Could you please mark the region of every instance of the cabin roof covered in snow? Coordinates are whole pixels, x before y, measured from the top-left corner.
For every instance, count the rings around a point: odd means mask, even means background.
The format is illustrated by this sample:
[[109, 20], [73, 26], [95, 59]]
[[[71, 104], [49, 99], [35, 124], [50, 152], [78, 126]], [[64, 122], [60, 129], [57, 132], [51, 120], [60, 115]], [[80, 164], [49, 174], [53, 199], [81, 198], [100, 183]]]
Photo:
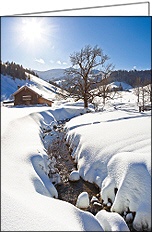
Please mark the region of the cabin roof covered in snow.
[[22, 90], [27, 88], [28, 89], [33, 92], [33, 93], [38, 94], [39, 97], [42, 97], [49, 100], [53, 102], [49, 95], [50, 94], [45, 93], [45, 91], [41, 90], [34, 85], [31, 85], [28, 84], [21, 86], [18, 90], [13, 93], [13, 97], [14, 96], [21, 92]]

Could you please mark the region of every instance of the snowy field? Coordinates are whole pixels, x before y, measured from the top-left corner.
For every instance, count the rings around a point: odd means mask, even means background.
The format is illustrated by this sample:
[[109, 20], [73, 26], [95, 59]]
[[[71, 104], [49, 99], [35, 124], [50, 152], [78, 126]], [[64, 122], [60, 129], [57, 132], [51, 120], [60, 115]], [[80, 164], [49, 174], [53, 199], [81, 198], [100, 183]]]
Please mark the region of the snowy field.
[[[130, 231], [125, 221], [133, 220], [133, 226], [138, 231], [151, 231], [151, 111], [138, 112], [135, 95], [131, 92], [124, 91], [120, 97], [108, 103], [102, 112], [84, 113], [83, 106], [81, 103], [69, 103], [57, 104], [52, 107], [43, 106], [25, 107], [1, 106], [1, 216], [1, 231], [96, 231]], [[83, 179], [92, 183], [96, 183], [100, 188], [100, 194], [105, 204], [112, 204], [111, 213], [104, 210], [99, 211], [95, 216], [88, 212], [84, 211], [69, 203], [58, 199], [58, 193], [55, 187], [45, 173], [47, 151], [42, 138], [42, 128], [49, 127], [58, 121], [71, 118], [71, 119], [65, 126], [67, 132], [66, 137], [66, 142], [70, 145], [72, 157], [77, 164], [77, 172]]]

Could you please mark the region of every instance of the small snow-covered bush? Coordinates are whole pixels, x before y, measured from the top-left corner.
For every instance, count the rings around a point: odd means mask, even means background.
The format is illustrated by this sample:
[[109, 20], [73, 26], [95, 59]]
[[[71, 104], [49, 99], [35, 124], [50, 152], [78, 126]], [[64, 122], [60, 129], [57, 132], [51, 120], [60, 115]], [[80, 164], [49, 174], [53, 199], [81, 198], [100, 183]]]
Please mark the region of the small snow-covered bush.
[[80, 193], [77, 199], [76, 206], [76, 207], [84, 209], [89, 207], [89, 202], [90, 204], [89, 197], [89, 196], [87, 192], [84, 192]]

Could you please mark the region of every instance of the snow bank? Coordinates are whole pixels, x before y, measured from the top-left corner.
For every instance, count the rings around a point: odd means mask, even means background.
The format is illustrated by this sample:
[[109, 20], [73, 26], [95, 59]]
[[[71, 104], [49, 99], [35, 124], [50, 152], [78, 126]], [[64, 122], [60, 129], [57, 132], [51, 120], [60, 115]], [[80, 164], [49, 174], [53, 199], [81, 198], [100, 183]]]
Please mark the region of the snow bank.
[[79, 107], [81, 106], [60, 106], [60, 107], [55, 109], [49, 112], [53, 113], [52, 114], [56, 119], [58, 121], [70, 120], [72, 118], [85, 113], [84, 107], [83, 106]]
[[[49, 177], [46, 175], [44, 167], [45, 165], [43, 157], [39, 155], [33, 155], [35, 156], [31, 157], [31, 162], [33, 166], [35, 171], [40, 178], [43, 184], [48, 191], [51, 197], [56, 198], [58, 198], [58, 193], [56, 189], [52, 183], [52, 181], [50, 181]], [[41, 190], [37, 184], [35, 184], [36, 190], [38, 192], [42, 191]]]
[[[67, 142], [70, 146], [72, 152], [72, 156], [77, 164], [80, 176], [87, 181], [97, 184], [101, 189], [101, 196], [107, 204], [109, 198], [113, 201], [112, 210], [118, 212], [126, 211], [128, 209], [136, 212], [133, 225], [138, 230], [142, 228], [150, 230], [151, 226], [151, 201], [150, 197], [151, 187], [151, 155], [151, 117], [150, 113], [138, 113], [133, 111], [127, 110], [114, 110], [97, 113], [83, 115], [73, 119], [66, 123], [67, 133]], [[116, 196], [114, 192], [118, 189]]]
[[[89, 213], [81, 211], [74, 206], [66, 202], [55, 199], [57, 196], [57, 191], [45, 173], [45, 168], [44, 157], [47, 155], [41, 139], [41, 131], [40, 127], [44, 117], [44, 121], [49, 122], [48, 112], [40, 112], [40, 107], [10, 108], [2, 107], [2, 132], [1, 143], [2, 147], [1, 168], [1, 205], [2, 209], [1, 214], [1, 225], [2, 231], [85, 231], [103, 231], [102, 227], [94, 216]], [[42, 106], [41, 111], [45, 110]]]

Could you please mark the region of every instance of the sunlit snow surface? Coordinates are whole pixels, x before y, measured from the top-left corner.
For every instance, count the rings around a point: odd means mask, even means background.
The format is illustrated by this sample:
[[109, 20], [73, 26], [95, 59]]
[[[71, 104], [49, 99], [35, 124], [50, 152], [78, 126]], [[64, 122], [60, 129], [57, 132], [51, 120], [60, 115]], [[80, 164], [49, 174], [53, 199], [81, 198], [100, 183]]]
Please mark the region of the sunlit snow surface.
[[[136, 96], [131, 92], [123, 92], [120, 97], [108, 103], [102, 112], [81, 114], [84, 112], [82, 103], [73, 103], [55, 102], [52, 108], [44, 106], [14, 107], [1, 106], [1, 216], [1, 225], [2, 231], [94, 231], [115, 230], [123, 231], [123, 229], [129, 230], [123, 219], [118, 213], [127, 212], [128, 208], [131, 212], [136, 212], [133, 224], [136, 230], [151, 229], [151, 122], [151, 111], [143, 112], [139, 113], [136, 104]], [[90, 213], [83, 211], [68, 203], [57, 199], [58, 195], [57, 190], [45, 173], [46, 161], [47, 153], [42, 138], [42, 128], [50, 128], [60, 120], [69, 119], [75, 117], [66, 123], [67, 135], [67, 142], [72, 150], [72, 155], [77, 163], [79, 175], [90, 182], [95, 182], [101, 189], [101, 196], [106, 204], [109, 197], [113, 203], [111, 209], [116, 213], [101, 211], [95, 216]], [[8, 92], [4, 91], [8, 96], [12, 90]]]
[[[75, 118], [70, 121], [66, 125], [68, 131], [67, 136], [67, 142], [69, 143], [72, 150], [72, 155], [78, 164], [79, 173], [81, 177], [90, 182], [95, 183], [101, 188], [101, 196], [105, 203], [107, 203], [109, 197], [113, 203], [111, 210], [121, 213], [128, 210], [136, 212], [135, 218], [133, 224], [135, 229], [139, 230], [143, 227], [144, 228], [151, 229], [151, 150], [151, 117], [150, 112], [145, 113], [130, 112], [126, 110], [113, 110], [96, 113], [86, 114]], [[115, 189], [118, 189], [116, 196], [115, 195]]]
[[105, 211], [106, 210], [102, 210], [100, 211], [96, 214], [96, 218], [98, 219], [103, 226], [104, 231], [129, 231], [128, 227], [126, 223], [122, 217], [117, 213], [113, 213]]
[[[53, 197], [57, 198], [57, 191], [45, 173], [42, 171], [41, 166], [45, 166], [44, 162], [46, 154], [40, 135], [41, 135], [40, 127], [42, 119], [47, 121], [49, 117], [49, 107], [34, 107], [12, 108], [2, 107], [1, 111], [2, 115], [2, 133], [1, 144], [2, 148], [1, 153], [2, 154], [1, 161], [1, 172], [2, 198], [1, 202], [2, 216], [1, 220], [2, 224], [2, 231], [24, 231], [28, 230], [35, 231], [54, 231], [56, 230], [61, 231], [66, 230], [73, 231], [91, 230], [102, 231], [102, 227], [93, 215], [81, 211], [72, 205], [66, 202], [52, 198]], [[49, 120], [53, 120], [51, 116]], [[73, 108], [70, 112], [73, 113]]]

